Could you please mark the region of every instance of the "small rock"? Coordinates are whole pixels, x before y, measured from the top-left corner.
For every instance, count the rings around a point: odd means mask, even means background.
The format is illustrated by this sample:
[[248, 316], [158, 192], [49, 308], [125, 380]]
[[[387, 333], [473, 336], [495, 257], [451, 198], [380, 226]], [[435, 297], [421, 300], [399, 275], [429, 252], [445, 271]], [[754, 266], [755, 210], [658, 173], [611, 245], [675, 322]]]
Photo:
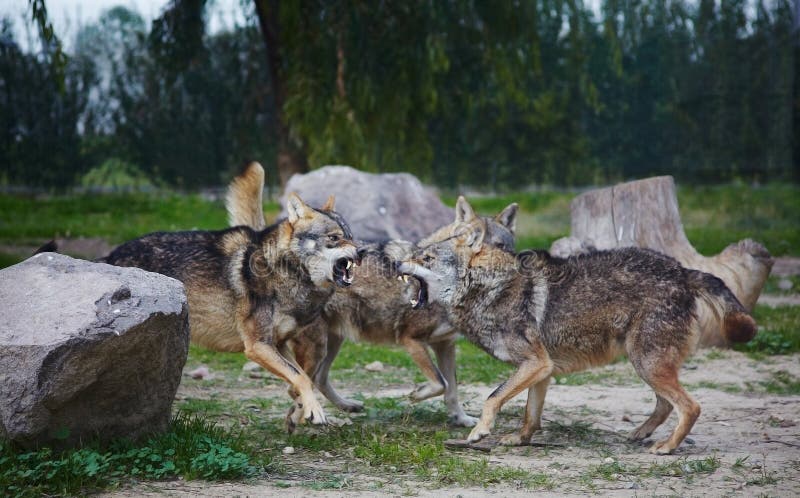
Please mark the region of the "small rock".
[[621, 420], [627, 422], [633, 422], [631, 418], [626, 414], [625, 416], [624, 414]]
[[252, 361], [248, 361], [243, 365], [242, 370], [242, 371], [247, 372], [258, 372], [263, 370], [261, 366], [258, 364]]
[[295, 451], [294, 447], [290, 446], [287, 446], [283, 448], [282, 453], [285, 455], [290, 455], [295, 453]]
[[385, 367], [384, 366], [382, 362], [378, 361], [374, 361], [374, 362], [368, 364], [363, 368], [367, 371], [372, 372], [379, 372], [383, 371]]
[[323, 454], [324, 457], [329, 459], [333, 458], [333, 456], [330, 452], [324, 451]]
[[683, 442], [689, 445], [696, 445], [695, 440], [689, 437], [686, 437]]
[[637, 483], [633, 482], [629, 482], [627, 486], [627, 489], [639, 489], [639, 485]]
[[197, 368], [189, 372], [188, 375], [193, 379], [204, 380], [208, 380], [211, 378], [211, 374], [209, 370], [205, 365], [202, 365]]
[[611, 457], [607, 457], [602, 461], [606, 464], [611, 464], [615, 463], [615, 459]]
[[352, 420], [346, 417], [342, 418], [338, 417], [329, 415], [327, 419], [328, 424], [335, 427], [341, 427], [347, 425], [352, 425]]
[[780, 290], [787, 291], [791, 290], [793, 286], [793, 284], [791, 280], [786, 278], [782, 278], [778, 283], [778, 287]]

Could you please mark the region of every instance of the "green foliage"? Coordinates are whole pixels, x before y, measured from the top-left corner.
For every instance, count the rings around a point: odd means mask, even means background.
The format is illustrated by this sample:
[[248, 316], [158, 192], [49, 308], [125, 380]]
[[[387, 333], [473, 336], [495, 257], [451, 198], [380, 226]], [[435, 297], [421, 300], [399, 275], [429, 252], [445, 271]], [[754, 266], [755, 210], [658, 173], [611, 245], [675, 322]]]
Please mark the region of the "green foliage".
[[107, 10], [97, 22], [80, 28], [74, 52], [65, 62], [41, 0], [28, 0], [43, 41], [45, 58], [19, 50], [8, 20], [3, 21], [0, 66], [0, 86], [7, 90], [0, 102], [0, 163], [9, 167], [0, 177], [4, 182], [59, 188], [71, 186], [88, 168], [114, 156], [139, 166], [149, 178], [184, 187], [215, 185], [227, 180], [245, 159], [260, 159], [273, 185], [278, 175], [272, 159], [287, 140], [297, 145], [297, 163], [348, 163], [370, 171], [407, 170], [441, 186], [475, 185], [498, 191], [530, 184], [587, 185], [668, 173], [691, 182], [798, 180], [795, 73], [796, 69], [791, 1], [781, 0], [753, 5], [743, 1], [690, 3], [680, 0], [638, 2], [602, 1], [598, 16], [587, 1], [556, 0], [516, 3], [454, 2], [381, 2], [377, 4], [318, 0], [285, 3], [257, 2], [270, 12], [267, 33], [261, 33], [255, 2], [241, 2], [246, 24], [212, 34], [207, 31], [207, 0], [172, 0], [149, 27], [137, 13], [121, 6]]
[[153, 436], [140, 444], [120, 440], [105, 446], [90, 443], [80, 448], [60, 451], [45, 447], [30, 451], [18, 449], [6, 441], [0, 441], [0, 489], [13, 496], [67, 495], [80, 494], [93, 490], [118, 485], [133, 478], [156, 480], [181, 476], [188, 479], [222, 480], [240, 478], [251, 475], [257, 470], [244, 452], [245, 447], [238, 436], [205, 420], [178, 414], [173, 420], [168, 431], [164, 434]]
[[140, 190], [153, 188], [153, 183], [136, 166], [117, 158], [109, 158], [97, 167], [93, 168], [83, 175], [80, 182], [81, 186], [86, 188], [95, 189], [132, 190]]
[[800, 306], [781, 306], [773, 308], [768, 306], [757, 305], [753, 315], [759, 327], [757, 335], [749, 343], [735, 345], [736, 350], [748, 352], [759, 355], [769, 355], [788, 354], [800, 352]]

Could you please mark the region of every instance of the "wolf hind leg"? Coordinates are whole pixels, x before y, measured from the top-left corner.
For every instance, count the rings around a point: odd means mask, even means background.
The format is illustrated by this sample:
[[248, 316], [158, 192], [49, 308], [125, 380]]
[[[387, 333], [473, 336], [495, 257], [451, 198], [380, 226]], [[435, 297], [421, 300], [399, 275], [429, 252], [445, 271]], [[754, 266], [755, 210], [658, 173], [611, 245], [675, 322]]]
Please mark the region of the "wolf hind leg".
[[314, 381], [319, 390], [326, 398], [343, 411], [348, 412], [359, 412], [363, 410], [364, 404], [360, 401], [352, 399], [344, 398], [334, 389], [329, 380], [329, 371], [344, 341], [344, 338], [334, 333], [328, 333], [327, 351], [325, 356], [319, 364], [313, 376]]
[[[678, 371], [683, 359], [675, 352], [669, 352], [659, 351], [658, 354], [652, 354], [645, 358], [632, 358], [635, 367], [640, 376], [652, 387], [658, 397], [667, 401], [676, 411], [678, 415], [678, 424], [668, 438], [657, 442], [649, 449], [651, 453], [663, 455], [672, 453], [680, 444], [690, 431], [700, 414], [701, 410], [700, 405], [683, 389], [678, 380]], [[669, 411], [661, 405], [659, 410], [659, 398], [654, 414], [642, 425], [649, 430], [649, 423], [653, 423], [653, 429], [659, 425], [655, 423], [661, 417], [665, 418], [669, 415]]]
[[446, 391], [448, 384], [440, 370], [433, 362], [423, 342], [413, 338], [408, 337], [401, 339], [401, 343], [428, 380], [428, 382], [418, 387], [408, 395], [412, 401], [417, 402], [437, 396], [442, 394]]
[[673, 405], [663, 397], [656, 393], [657, 400], [655, 409], [648, 419], [630, 433], [627, 440], [634, 441], [639, 441], [648, 438], [656, 428], [660, 426], [669, 416], [673, 409]]
[[517, 433], [507, 434], [501, 438], [501, 444], [506, 445], [513, 446], [529, 444], [533, 434], [537, 431], [541, 429], [541, 417], [545, 398], [550, 381], [550, 377], [533, 384], [529, 389], [522, 429]]
[[488, 398], [484, 404], [480, 420], [467, 437], [467, 441], [475, 442], [490, 434], [497, 414], [504, 404], [523, 390], [543, 381], [552, 376], [553, 364], [547, 352], [541, 344], [535, 343], [532, 347], [531, 356], [520, 364], [518, 368], [507, 381], [500, 385]]
[[476, 424], [478, 419], [465, 413], [458, 399], [458, 392], [455, 357], [456, 353], [454, 340], [447, 340], [430, 344], [436, 356], [438, 366], [446, 381], [446, 386], [444, 396], [444, 401], [448, 411], [448, 416], [449, 422], [453, 425], [461, 427], [472, 427]]

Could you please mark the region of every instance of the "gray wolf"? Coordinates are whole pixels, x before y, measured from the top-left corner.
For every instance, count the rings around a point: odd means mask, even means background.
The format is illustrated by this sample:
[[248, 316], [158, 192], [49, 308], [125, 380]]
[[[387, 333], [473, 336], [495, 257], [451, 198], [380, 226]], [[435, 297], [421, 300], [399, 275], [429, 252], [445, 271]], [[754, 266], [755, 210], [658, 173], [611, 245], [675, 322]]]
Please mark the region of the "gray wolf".
[[[360, 401], [343, 398], [331, 385], [329, 371], [345, 339], [390, 345], [400, 345], [406, 350], [428, 380], [410, 393], [411, 400], [416, 402], [443, 394], [450, 424], [473, 427], [477, 419], [466, 414], [458, 400], [455, 355], [455, 342], [458, 332], [448, 320], [443, 306], [434, 305], [421, 309], [412, 309], [408, 304], [416, 294], [414, 282], [399, 280], [395, 264], [412, 253], [414, 246], [409, 242], [397, 240], [359, 243], [360, 262], [353, 285], [338, 289], [325, 304], [320, 317], [293, 336], [289, 344], [297, 362], [314, 381], [320, 392], [343, 411], [359, 411], [364, 407]], [[253, 164], [231, 182], [226, 200], [229, 222], [232, 226], [244, 224], [257, 229], [265, 224], [261, 201], [264, 173], [260, 166]], [[496, 216], [486, 218], [487, 242], [508, 251], [514, 248], [514, 233], [518, 206], [512, 203]], [[461, 200], [456, 207], [455, 223], [462, 221], [465, 212]], [[427, 348], [432, 350], [436, 358], [435, 364]]]
[[504, 444], [526, 444], [541, 426], [541, 414], [550, 377], [608, 363], [625, 352], [640, 377], [655, 391], [657, 402], [652, 415], [628, 436], [633, 440], [646, 439], [676, 409], [679, 423], [669, 437], [652, 445], [651, 453], [669, 454], [684, 440], [700, 414], [700, 405], [681, 387], [677, 376], [684, 360], [696, 346], [703, 328], [714, 325], [733, 342], [748, 341], [756, 332], [756, 323], [721, 280], [709, 274], [684, 268], [674, 259], [650, 250], [632, 248], [594, 252], [565, 259], [554, 258], [544, 251], [526, 251], [517, 255], [486, 244], [486, 224], [469, 209], [461, 222], [455, 223], [421, 245], [411, 258], [400, 264], [399, 270], [420, 280], [418, 303], [437, 302], [445, 305], [452, 323], [472, 341], [499, 360], [514, 364], [518, 369], [487, 398], [479, 421], [466, 438], [472, 443], [488, 435], [503, 404], [523, 390], [529, 389], [522, 430], [501, 439]]
[[245, 225], [217, 231], [158, 232], [122, 244], [99, 261], [120, 266], [132, 266], [170, 276], [183, 282], [189, 301], [191, 341], [214, 351], [243, 351], [248, 358], [289, 383], [297, 400], [287, 416], [289, 429], [304, 421], [320, 424], [326, 423], [326, 415], [314, 394], [312, 381], [303, 368], [285, 354], [288, 343], [296, 332], [317, 318], [337, 286], [345, 287], [353, 283], [354, 265], [358, 257], [348, 226], [334, 210], [333, 197], [320, 210], [307, 206], [297, 195], [290, 195], [288, 201], [288, 218], [269, 227], [263, 226], [256, 230]]

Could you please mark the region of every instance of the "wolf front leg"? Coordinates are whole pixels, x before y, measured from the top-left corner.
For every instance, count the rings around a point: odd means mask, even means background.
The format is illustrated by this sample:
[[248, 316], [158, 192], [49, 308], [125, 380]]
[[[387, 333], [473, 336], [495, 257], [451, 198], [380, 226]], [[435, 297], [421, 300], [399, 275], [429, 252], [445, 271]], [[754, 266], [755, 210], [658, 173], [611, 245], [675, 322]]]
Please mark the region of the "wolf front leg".
[[309, 376], [292, 362], [279, 353], [274, 344], [275, 332], [270, 322], [256, 312], [240, 321], [242, 338], [245, 348], [245, 354], [247, 358], [257, 363], [272, 373], [288, 382], [293, 390], [297, 395], [295, 402], [296, 409], [292, 408], [287, 416], [287, 431], [292, 432], [298, 424], [306, 420], [314, 424], [326, 424], [327, 420], [322, 407], [313, 392], [313, 384]]
[[[525, 389], [535, 385], [549, 378], [552, 373], [553, 365], [548, 353], [540, 343], [533, 343], [531, 347], [530, 355], [520, 363], [516, 372], [490, 395], [484, 404], [480, 419], [467, 438], [467, 442], [475, 442], [490, 434], [497, 414], [505, 403]], [[528, 410], [526, 410], [526, 423], [528, 416]]]
[[433, 362], [423, 342], [411, 337], [402, 337], [401, 343], [428, 380], [428, 382], [418, 387], [409, 394], [412, 401], [417, 402], [436, 396], [443, 394], [447, 388], [448, 384], [438, 367]]

